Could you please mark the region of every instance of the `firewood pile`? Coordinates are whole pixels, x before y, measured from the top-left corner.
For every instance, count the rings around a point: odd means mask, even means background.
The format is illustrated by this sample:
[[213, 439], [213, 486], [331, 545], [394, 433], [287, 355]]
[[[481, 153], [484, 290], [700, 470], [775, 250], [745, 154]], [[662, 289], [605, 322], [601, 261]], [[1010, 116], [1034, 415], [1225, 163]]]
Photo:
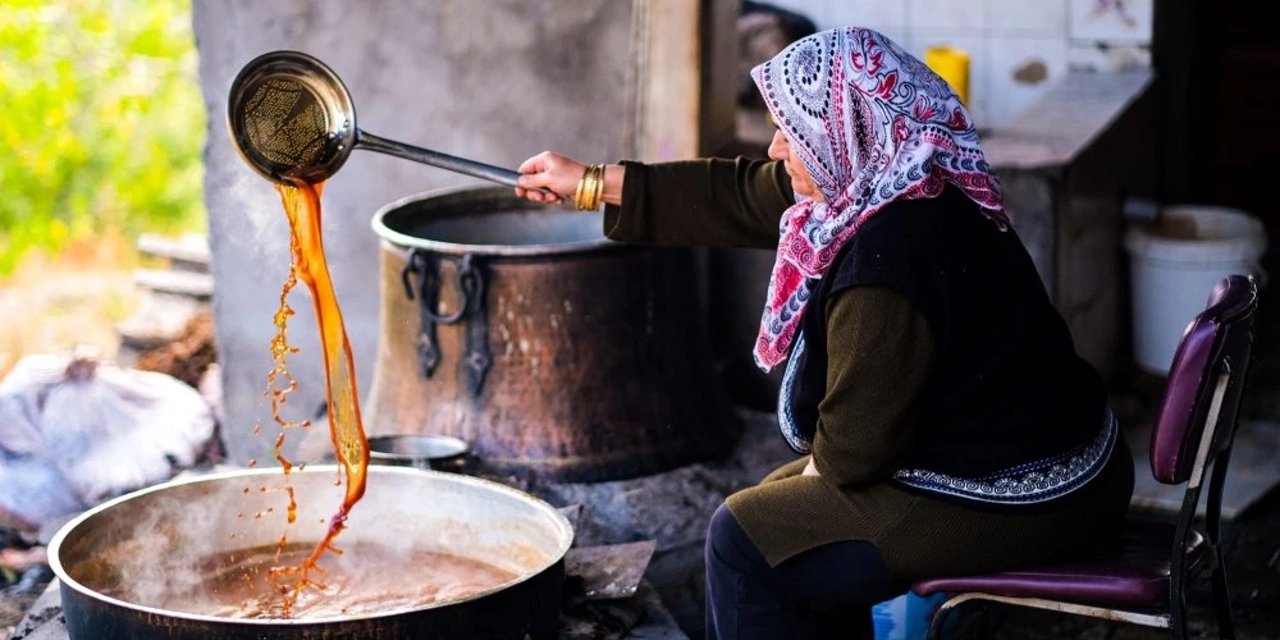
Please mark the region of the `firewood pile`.
[[200, 388], [207, 372], [216, 360], [216, 348], [214, 340], [214, 327], [211, 313], [206, 309], [194, 314], [180, 332], [172, 341], [147, 350], [138, 355], [136, 365], [139, 369], [164, 373], [180, 380], [195, 388]]

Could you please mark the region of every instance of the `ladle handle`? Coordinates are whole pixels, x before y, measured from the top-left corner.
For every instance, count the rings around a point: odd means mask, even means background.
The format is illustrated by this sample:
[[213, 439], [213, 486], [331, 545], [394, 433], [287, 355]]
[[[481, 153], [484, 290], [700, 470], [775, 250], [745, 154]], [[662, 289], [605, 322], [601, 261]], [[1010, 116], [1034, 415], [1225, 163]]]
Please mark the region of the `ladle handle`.
[[362, 148], [434, 166], [513, 187], [519, 186], [517, 180], [519, 174], [515, 171], [414, 146], [383, 138], [359, 130], [355, 144], [355, 148]]

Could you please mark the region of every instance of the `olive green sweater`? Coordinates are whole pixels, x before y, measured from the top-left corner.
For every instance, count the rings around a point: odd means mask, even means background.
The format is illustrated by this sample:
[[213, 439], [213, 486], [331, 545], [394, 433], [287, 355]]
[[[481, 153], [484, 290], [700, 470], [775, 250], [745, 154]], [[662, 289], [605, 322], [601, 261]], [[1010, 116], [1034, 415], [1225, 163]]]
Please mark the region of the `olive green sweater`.
[[[900, 580], [1001, 570], [1068, 556], [1117, 535], [1132, 491], [1132, 459], [1121, 447], [1105, 471], [1089, 485], [1049, 505], [994, 509], [910, 491], [889, 479], [916, 436], [914, 412], [937, 357], [928, 323], [904, 296], [888, 289], [856, 286], [830, 296], [823, 311], [829, 335], [842, 337], [828, 345], [826, 385], [813, 444], [813, 459], [820, 476], [801, 476], [807, 456], [777, 469], [756, 486], [732, 494], [727, 501], [731, 512], [773, 566], [816, 546], [842, 540], [867, 540], [879, 547], [892, 573]], [[741, 159], [713, 159], [654, 164], [627, 163], [622, 206], [605, 208], [605, 234], [617, 240], [658, 245], [776, 248], [781, 214], [795, 200], [781, 163]]]

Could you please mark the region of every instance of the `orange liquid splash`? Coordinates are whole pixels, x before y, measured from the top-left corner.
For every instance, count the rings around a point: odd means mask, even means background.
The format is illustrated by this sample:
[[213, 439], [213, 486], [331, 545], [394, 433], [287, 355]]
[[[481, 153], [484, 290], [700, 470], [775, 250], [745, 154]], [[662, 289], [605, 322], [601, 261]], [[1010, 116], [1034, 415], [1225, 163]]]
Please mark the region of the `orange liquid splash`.
[[[287, 616], [301, 591], [309, 586], [324, 589], [314, 575], [325, 571], [316, 563], [327, 552], [342, 553], [333, 543], [344, 528], [348, 515], [365, 490], [369, 453], [359, 411], [355, 371], [349, 343], [325, 258], [321, 232], [321, 209], [319, 200], [323, 184], [298, 183], [278, 185], [291, 231], [292, 265], [280, 296], [280, 306], [273, 319], [277, 332], [270, 342], [274, 365], [268, 376], [268, 394], [271, 398], [273, 417], [280, 429], [275, 445], [275, 456], [287, 476], [295, 465], [283, 455], [285, 432], [290, 429], [309, 426], [309, 421], [289, 421], [280, 416], [280, 410], [298, 384], [287, 369], [287, 357], [297, 351], [286, 339], [287, 321], [295, 313], [286, 301], [288, 295], [300, 278], [311, 290], [322, 347], [327, 384], [327, 404], [331, 438], [346, 486], [342, 504], [330, 520], [327, 534], [300, 564], [274, 567], [270, 571], [271, 582], [284, 598], [283, 609]], [[297, 507], [293, 487], [285, 486], [289, 496], [288, 522], [295, 522]], [[282, 551], [288, 542], [283, 534], [277, 548]]]

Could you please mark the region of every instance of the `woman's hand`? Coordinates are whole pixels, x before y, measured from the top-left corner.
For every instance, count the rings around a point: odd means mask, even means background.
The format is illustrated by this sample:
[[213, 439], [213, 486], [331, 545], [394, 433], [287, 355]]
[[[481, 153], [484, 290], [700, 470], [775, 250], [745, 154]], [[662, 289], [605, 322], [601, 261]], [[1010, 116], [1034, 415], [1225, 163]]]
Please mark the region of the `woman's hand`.
[[814, 460], [811, 455], [801, 475], [806, 476], [820, 476], [821, 475], [814, 464]]
[[[517, 170], [520, 175], [515, 193], [519, 197], [542, 203], [558, 203], [562, 200], [572, 199], [587, 169], [585, 164], [569, 157], [549, 151], [545, 151], [524, 161]], [[625, 171], [621, 165], [606, 165], [602, 176], [603, 184], [601, 199], [603, 203], [616, 205], [620, 204]]]
[[549, 151], [545, 151], [524, 161], [517, 170], [521, 175], [518, 180], [519, 186], [515, 190], [516, 196], [543, 203], [558, 203], [561, 198], [571, 198], [576, 190], [579, 181], [583, 178], [586, 168], [585, 164], [566, 156]]

